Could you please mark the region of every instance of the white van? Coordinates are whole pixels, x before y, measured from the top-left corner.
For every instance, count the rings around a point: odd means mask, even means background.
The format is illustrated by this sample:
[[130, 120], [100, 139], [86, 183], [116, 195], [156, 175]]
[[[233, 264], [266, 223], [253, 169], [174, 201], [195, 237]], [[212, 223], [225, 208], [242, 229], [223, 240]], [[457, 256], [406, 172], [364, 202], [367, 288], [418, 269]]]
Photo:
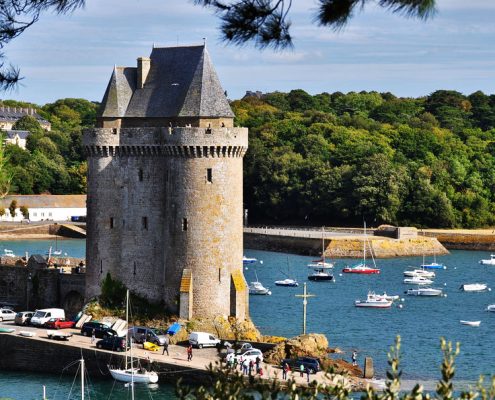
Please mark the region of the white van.
[[192, 332], [189, 336], [189, 343], [193, 346], [201, 349], [201, 348], [210, 346], [214, 347], [220, 344], [220, 340], [208, 333], [204, 332]]
[[65, 312], [63, 309], [55, 308], [50, 308], [46, 309], [40, 309], [36, 311], [31, 319], [30, 324], [36, 326], [42, 326], [52, 318], [65, 318]]

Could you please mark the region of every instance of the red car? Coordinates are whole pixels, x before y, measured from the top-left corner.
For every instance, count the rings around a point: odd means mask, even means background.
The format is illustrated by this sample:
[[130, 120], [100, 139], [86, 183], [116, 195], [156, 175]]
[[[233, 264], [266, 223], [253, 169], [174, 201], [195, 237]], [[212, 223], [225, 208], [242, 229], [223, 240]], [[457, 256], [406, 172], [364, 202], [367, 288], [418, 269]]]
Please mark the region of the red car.
[[67, 321], [63, 318], [52, 318], [47, 322], [45, 323], [45, 327], [48, 328], [52, 329], [56, 329], [73, 328], [76, 322], [72, 321]]

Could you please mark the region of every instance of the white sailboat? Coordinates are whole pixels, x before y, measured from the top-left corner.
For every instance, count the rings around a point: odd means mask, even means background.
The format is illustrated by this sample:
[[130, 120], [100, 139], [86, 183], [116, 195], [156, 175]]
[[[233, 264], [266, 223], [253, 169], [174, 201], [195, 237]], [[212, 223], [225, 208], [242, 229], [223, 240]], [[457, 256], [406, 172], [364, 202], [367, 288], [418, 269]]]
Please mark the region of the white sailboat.
[[284, 274], [288, 277], [286, 279], [282, 280], [278, 280], [273, 283], [278, 286], [292, 287], [296, 287], [298, 286], [298, 282], [296, 280], [289, 277], [290, 271], [290, 269], [289, 260], [287, 256], [287, 274]]
[[[131, 340], [130, 353], [130, 362], [128, 366], [127, 350], [125, 356], [125, 369], [117, 368], [113, 368], [109, 367], [109, 370], [113, 378], [118, 381], [123, 382], [129, 383], [132, 385], [135, 383], [154, 383], [158, 382], [158, 376], [156, 372], [152, 371], [148, 371], [144, 369], [140, 368], [134, 367], [134, 363], [132, 353], [132, 342]], [[127, 290], [126, 303], [126, 320], [128, 323], [129, 301], [129, 290]], [[128, 330], [126, 333], [126, 344], [128, 340]]]
[[261, 282], [259, 282], [256, 271], [255, 270], [256, 281], [251, 282], [248, 288], [249, 290], [249, 294], [258, 295], [270, 295], [272, 294], [270, 290], [269, 289], [264, 287]]

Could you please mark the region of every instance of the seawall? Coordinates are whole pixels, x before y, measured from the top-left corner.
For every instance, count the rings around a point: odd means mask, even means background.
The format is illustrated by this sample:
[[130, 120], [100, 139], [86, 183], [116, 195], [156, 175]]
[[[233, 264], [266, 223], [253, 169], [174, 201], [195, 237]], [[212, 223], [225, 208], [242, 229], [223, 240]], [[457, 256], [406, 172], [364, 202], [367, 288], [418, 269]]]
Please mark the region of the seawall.
[[[65, 376], [74, 377], [79, 365], [76, 361], [83, 357], [88, 374], [94, 379], [106, 379], [111, 378], [106, 365], [123, 365], [124, 355], [117, 353], [100, 350], [93, 348], [87, 348], [75, 346], [69, 342], [34, 339], [8, 334], [0, 334], [0, 370], [19, 371], [41, 373], [48, 373], [59, 375], [63, 372]], [[186, 383], [212, 383], [211, 374], [206, 370], [153, 360], [153, 368], [159, 375], [160, 382], [176, 382], [179, 377]]]
[[[434, 237], [422, 237], [399, 239], [377, 236], [371, 236], [365, 237], [361, 234], [343, 234], [333, 235], [329, 233], [325, 235], [325, 256], [333, 258], [358, 258], [362, 257], [364, 240], [367, 240], [367, 248], [371, 248], [376, 258], [387, 258], [398, 257], [447, 254], [448, 250]], [[292, 231], [287, 231], [286, 234], [254, 233], [244, 231], [244, 248], [317, 256], [321, 255], [322, 244], [321, 233], [316, 233], [321, 237], [304, 237], [305, 233], [294, 234], [291, 236]]]

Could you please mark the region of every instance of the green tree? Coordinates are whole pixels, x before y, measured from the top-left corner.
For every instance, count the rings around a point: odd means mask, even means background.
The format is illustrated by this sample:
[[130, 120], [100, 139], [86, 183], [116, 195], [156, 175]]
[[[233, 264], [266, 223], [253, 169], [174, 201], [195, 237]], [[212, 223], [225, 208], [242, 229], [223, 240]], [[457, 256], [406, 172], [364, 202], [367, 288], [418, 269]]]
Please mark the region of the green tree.
[[12, 200], [9, 206], [9, 209], [10, 215], [12, 218], [13, 220], [15, 217], [15, 215], [17, 207], [17, 202], [14, 198], [14, 200]]
[[27, 207], [23, 205], [21, 206], [20, 207], [20, 211], [22, 214], [24, 219], [29, 219], [29, 211]]
[[5, 135], [0, 130], [0, 198], [4, 198], [8, 194], [10, 190], [12, 179], [12, 173], [9, 168], [9, 157], [5, 150]]
[[23, 130], [28, 131], [32, 134], [43, 134], [44, 130], [39, 123], [33, 116], [29, 115], [25, 115], [16, 121], [12, 128], [12, 129], [17, 130]]

